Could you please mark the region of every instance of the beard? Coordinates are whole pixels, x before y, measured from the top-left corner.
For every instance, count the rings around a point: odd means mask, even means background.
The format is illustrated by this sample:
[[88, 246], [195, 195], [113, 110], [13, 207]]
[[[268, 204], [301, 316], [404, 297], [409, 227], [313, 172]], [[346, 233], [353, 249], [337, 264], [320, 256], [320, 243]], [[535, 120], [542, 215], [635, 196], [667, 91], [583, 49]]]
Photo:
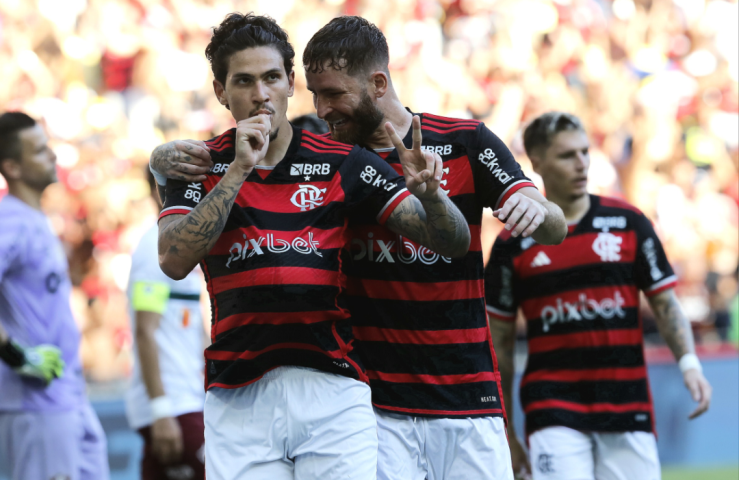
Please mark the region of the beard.
[[365, 90], [358, 106], [351, 114], [351, 120], [353, 127], [337, 132], [332, 130], [331, 134], [333, 140], [352, 145], [356, 144], [361, 146], [366, 147], [369, 139], [381, 124], [384, 118], [382, 111], [377, 107]]

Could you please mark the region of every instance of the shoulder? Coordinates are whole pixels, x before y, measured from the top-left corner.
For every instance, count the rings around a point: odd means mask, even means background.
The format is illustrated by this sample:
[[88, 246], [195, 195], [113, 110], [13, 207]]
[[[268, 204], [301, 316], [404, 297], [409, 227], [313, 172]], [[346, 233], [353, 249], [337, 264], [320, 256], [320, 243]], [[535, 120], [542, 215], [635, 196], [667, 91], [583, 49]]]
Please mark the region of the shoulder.
[[421, 119], [422, 130], [425, 130], [443, 135], [455, 132], [466, 132], [475, 131], [482, 125], [482, 121], [471, 119], [462, 119], [423, 113]]
[[613, 197], [599, 196], [593, 195], [593, 197], [599, 201], [599, 210], [606, 211], [626, 213], [640, 215], [638, 216], [643, 216], [643, 212], [636, 207], [621, 199]]
[[222, 153], [229, 149], [232, 151], [234, 150], [234, 146], [235, 128], [232, 128], [217, 136], [206, 141], [206, 145], [210, 148], [211, 152], [215, 152]]
[[299, 145], [301, 155], [314, 156], [318, 155], [332, 157], [330, 156], [346, 157], [352, 152], [354, 146], [335, 141], [323, 135], [314, 134], [305, 130], [296, 129], [296, 131], [301, 133], [300, 143]]
[[22, 202], [8, 195], [0, 200], [0, 222], [2, 225], [0, 232], [15, 237], [22, 237], [21, 232], [27, 230], [36, 217], [36, 212], [31, 212], [29, 207]]

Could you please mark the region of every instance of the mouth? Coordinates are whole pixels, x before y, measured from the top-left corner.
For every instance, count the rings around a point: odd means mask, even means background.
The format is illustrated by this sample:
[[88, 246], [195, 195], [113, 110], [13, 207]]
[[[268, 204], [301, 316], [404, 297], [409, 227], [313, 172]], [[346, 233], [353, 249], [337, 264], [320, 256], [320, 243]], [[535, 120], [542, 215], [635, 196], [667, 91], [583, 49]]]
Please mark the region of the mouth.
[[348, 118], [343, 118], [341, 119], [328, 121], [329, 124], [332, 130], [340, 129], [347, 124], [348, 124], [349, 120]]
[[587, 177], [578, 177], [573, 180], [573, 184], [574, 184], [577, 186], [583, 186], [587, 184]]
[[258, 110], [251, 115], [252, 117], [255, 116], [262, 115], [262, 114], [271, 116], [275, 113], [267, 109], [261, 109], [259, 110]]

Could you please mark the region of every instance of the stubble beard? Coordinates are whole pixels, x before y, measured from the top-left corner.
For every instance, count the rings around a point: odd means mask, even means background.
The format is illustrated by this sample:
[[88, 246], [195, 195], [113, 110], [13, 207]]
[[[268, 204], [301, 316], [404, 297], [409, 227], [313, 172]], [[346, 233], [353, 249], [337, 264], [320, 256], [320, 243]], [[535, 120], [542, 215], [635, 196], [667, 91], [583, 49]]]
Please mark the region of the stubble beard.
[[351, 120], [356, 127], [340, 132], [332, 131], [332, 139], [339, 142], [352, 145], [356, 144], [365, 147], [367, 146], [371, 137], [381, 124], [384, 118], [384, 114], [375, 104], [365, 90], [359, 104], [352, 114]]

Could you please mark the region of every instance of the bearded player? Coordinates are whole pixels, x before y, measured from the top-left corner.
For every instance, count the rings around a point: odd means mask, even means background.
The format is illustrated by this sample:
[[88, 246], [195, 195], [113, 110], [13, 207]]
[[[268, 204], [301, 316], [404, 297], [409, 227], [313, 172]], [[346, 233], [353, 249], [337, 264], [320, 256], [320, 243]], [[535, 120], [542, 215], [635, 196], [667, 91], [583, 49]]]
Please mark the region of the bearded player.
[[52, 231], [49, 220], [41, 211], [41, 197], [45, 188], [56, 181], [56, 159], [42, 126], [24, 113], [11, 112], [0, 115], [0, 172], [7, 181], [9, 194], [0, 201], [0, 361], [0, 472], [9, 474], [12, 480], [46, 479], [103, 480], [109, 478], [105, 434], [85, 395], [85, 385], [78, 353], [80, 337], [70, 306], [71, 281], [69, 277], [67, 260], [60, 241]]
[[[523, 174], [506, 146], [479, 121], [449, 118], [430, 114], [415, 115], [403, 107], [393, 87], [388, 68], [388, 47], [384, 36], [378, 28], [361, 17], [340, 17], [331, 21], [311, 38], [303, 57], [309, 91], [313, 92], [317, 115], [329, 123], [331, 139], [370, 147], [397, 171], [402, 171], [400, 155], [415, 142], [414, 121], [421, 128], [423, 148], [442, 156], [442, 187], [464, 214], [473, 234], [470, 252], [461, 259], [450, 259], [384, 227], [373, 225], [368, 214], [351, 217], [352, 247], [342, 252], [344, 270], [349, 277], [349, 301], [359, 353], [366, 366], [379, 428], [378, 479], [512, 479], [510, 455], [505, 434], [504, 411], [483, 297], [483, 265], [479, 234], [483, 207], [491, 207], [513, 236], [533, 237], [543, 244], [559, 243], [567, 232], [561, 210], [543, 197]], [[166, 145], [161, 154], [152, 156], [152, 165], [168, 175], [196, 174], [199, 170], [195, 163], [207, 164], [207, 156], [182, 163], [175, 151], [196, 150], [193, 144], [183, 142]]]
[[[660, 479], [660, 468], [654, 432], [654, 415], [645, 366], [642, 327], [638, 311], [640, 290], [646, 294], [660, 331], [675, 356], [692, 399], [700, 404], [689, 418], [694, 418], [708, 410], [712, 389], [704, 377], [695, 350], [691, 328], [678, 303], [674, 291], [677, 280], [650, 221], [636, 207], [617, 199], [587, 194], [589, 140], [578, 118], [566, 113], [552, 112], [536, 118], [524, 131], [524, 146], [536, 172], [542, 176], [548, 198], [561, 207], [568, 222], [568, 234], [562, 245], [548, 246], [531, 239], [514, 238], [504, 231], [495, 242], [486, 272], [486, 294], [506, 402], [512, 402], [513, 360], [516, 312], [520, 308], [527, 321], [528, 363], [520, 387], [534, 478], [545, 480], [607, 480]], [[520, 441], [512, 428], [508, 433], [516, 469], [530, 470]]]

